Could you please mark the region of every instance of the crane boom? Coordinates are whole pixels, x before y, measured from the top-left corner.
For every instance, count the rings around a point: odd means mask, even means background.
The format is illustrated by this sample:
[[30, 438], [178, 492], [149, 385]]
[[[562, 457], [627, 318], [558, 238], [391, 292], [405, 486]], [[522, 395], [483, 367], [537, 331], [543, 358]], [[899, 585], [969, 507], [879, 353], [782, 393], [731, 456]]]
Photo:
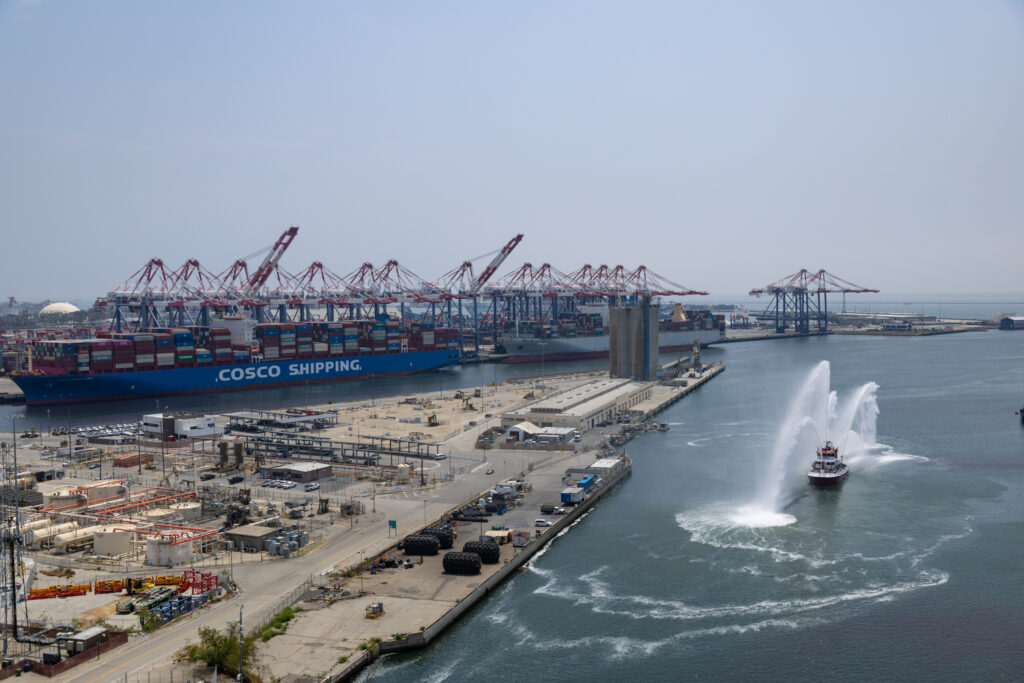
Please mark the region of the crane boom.
[[518, 234], [506, 244], [472, 285], [470, 289], [466, 294], [473, 296], [477, 294], [487, 283], [497, 270], [523, 238], [524, 234]]
[[298, 232], [298, 227], [292, 226], [281, 235], [247, 285], [243, 293], [243, 298], [248, 299], [255, 296], [270, 276], [274, 268]]

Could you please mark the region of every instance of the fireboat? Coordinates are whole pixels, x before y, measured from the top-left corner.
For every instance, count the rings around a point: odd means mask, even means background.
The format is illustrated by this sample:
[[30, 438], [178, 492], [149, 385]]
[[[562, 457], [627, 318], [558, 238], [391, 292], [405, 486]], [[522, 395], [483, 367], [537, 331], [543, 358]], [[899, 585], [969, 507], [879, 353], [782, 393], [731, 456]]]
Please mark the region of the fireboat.
[[846, 479], [849, 473], [849, 468], [839, 455], [837, 449], [830, 441], [826, 441], [825, 445], [817, 449], [817, 454], [811, 468], [807, 474], [810, 483], [817, 486], [836, 486]]

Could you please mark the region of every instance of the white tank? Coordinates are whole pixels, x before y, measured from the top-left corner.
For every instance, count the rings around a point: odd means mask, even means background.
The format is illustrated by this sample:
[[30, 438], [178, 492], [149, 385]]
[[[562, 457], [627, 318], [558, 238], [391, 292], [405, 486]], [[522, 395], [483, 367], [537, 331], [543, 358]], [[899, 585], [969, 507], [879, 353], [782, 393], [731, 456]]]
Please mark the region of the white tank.
[[186, 502], [175, 503], [170, 505], [170, 509], [180, 518], [187, 521], [198, 519], [201, 515], [202, 509], [202, 503], [195, 501], [184, 501]]
[[176, 518], [177, 514], [174, 509], [166, 508], [154, 508], [140, 512], [140, 518], [149, 522], [167, 522]]
[[42, 518], [21, 523], [21, 530], [24, 532], [29, 530], [42, 529], [53, 525], [54, 523], [50, 518]]
[[50, 541], [57, 535], [78, 529], [78, 524], [74, 522], [68, 522], [69, 523], [52, 524], [46, 527], [23, 530], [23, 536], [25, 545], [33, 547], [38, 547]]
[[97, 528], [94, 533], [93, 548], [94, 554], [104, 556], [118, 556], [127, 554], [131, 550], [132, 532], [127, 530], [123, 527], [108, 526]]
[[146, 564], [154, 566], [172, 567], [192, 562], [192, 542], [173, 543], [176, 539], [158, 537], [146, 539]]
[[17, 482], [19, 490], [24, 490], [31, 489], [35, 487], [37, 482], [34, 477], [30, 476], [24, 476], [18, 478]]
[[92, 527], [86, 527], [56, 535], [52, 540], [52, 547], [56, 550], [61, 550], [66, 548], [88, 544], [92, 541], [95, 531], [104, 527], [100, 526], [94, 526]]
[[410, 475], [410, 466], [406, 463], [402, 463], [398, 465], [397, 470], [396, 479], [398, 483], [408, 483]]

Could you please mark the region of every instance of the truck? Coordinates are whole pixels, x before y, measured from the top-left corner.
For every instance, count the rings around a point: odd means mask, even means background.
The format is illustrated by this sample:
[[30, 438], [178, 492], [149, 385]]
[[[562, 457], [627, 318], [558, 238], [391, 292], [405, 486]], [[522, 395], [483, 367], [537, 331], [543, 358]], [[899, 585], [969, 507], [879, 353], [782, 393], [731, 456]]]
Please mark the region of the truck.
[[575, 505], [583, 501], [585, 493], [583, 489], [579, 487], [574, 486], [563, 489], [561, 493], [561, 502], [564, 504]]
[[556, 515], [565, 514], [565, 509], [561, 507], [552, 505], [544, 504], [546, 505], [541, 505], [540, 510], [542, 514], [551, 515]]

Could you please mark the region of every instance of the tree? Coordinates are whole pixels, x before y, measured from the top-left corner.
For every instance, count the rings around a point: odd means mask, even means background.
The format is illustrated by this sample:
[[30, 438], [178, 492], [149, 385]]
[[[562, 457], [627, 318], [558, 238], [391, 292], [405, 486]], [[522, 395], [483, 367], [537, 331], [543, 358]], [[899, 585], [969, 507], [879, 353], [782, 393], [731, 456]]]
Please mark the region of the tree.
[[[208, 666], [217, 666], [219, 671], [234, 676], [239, 672], [239, 652], [236, 626], [231, 625], [219, 630], [212, 628], [200, 628], [198, 634], [199, 642], [186, 645], [178, 654], [179, 658], [194, 661], [205, 661]], [[244, 679], [256, 683], [261, 681], [255, 672], [258, 666], [257, 643], [257, 634], [246, 635], [243, 640], [244, 662]]]

